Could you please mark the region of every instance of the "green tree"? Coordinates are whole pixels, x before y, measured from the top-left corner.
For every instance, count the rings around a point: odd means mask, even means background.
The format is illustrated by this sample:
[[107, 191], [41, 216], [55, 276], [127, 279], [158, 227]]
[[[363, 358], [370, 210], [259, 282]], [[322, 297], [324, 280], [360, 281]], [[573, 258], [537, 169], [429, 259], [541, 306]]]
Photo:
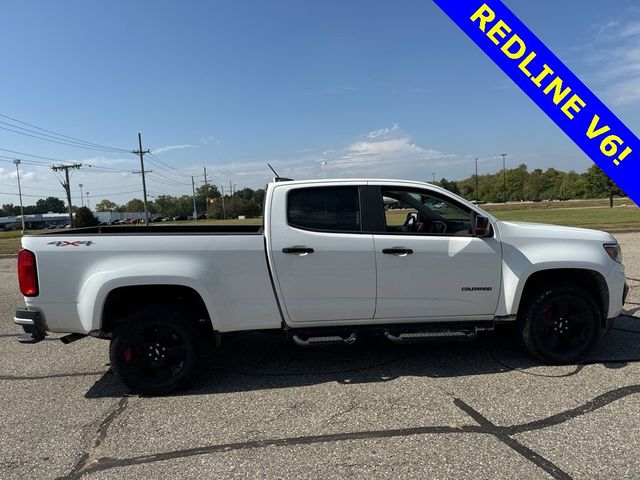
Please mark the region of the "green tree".
[[16, 206], [11, 203], [7, 204], [3, 204], [2, 209], [2, 215], [5, 216], [13, 216], [20, 215], [20, 209], [19, 205], [17, 206]]
[[55, 197], [50, 196], [45, 199], [40, 199], [36, 202], [35, 209], [35, 213], [65, 213], [67, 210], [65, 205], [63, 201]]
[[616, 196], [624, 196], [624, 194], [620, 188], [616, 186], [614, 182], [596, 165], [594, 163], [587, 171], [584, 175], [586, 191], [587, 195], [591, 198], [609, 198], [610, 207], [613, 207], [613, 198]]
[[101, 201], [96, 204], [96, 211], [99, 212], [111, 212], [116, 210], [118, 206], [117, 205], [117, 204], [107, 199], [102, 199]]
[[264, 200], [266, 193], [264, 189], [256, 189], [254, 193], [254, 198], [259, 207], [262, 208], [264, 207]]
[[196, 189], [196, 203], [198, 214], [207, 212], [207, 206], [206, 201], [209, 200], [209, 212], [213, 215], [211, 206], [213, 202], [211, 201], [214, 199], [220, 197], [220, 193], [218, 189], [215, 185], [208, 184], [207, 186], [202, 185]]
[[82, 227], [89, 227], [98, 225], [99, 222], [88, 207], [82, 207], [77, 209], [74, 222], [75, 227], [81, 228]]
[[444, 178], [442, 178], [438, 183], [439, 186], [451, 192], [452, 193], [457, 194], [461, 193], [456, 182], [454, 181], [448, 181]]
[[154, 203], [158, 215], [162, 217], [172, 217], [178, 215], [177, 197], [170, 195], [161, 195], [156, 198]]
[[144, 210], [144, 203], [142, 200], [134, 198], [128, 202], [124, 205], [124, 210], [127, 212], [143, 212]]

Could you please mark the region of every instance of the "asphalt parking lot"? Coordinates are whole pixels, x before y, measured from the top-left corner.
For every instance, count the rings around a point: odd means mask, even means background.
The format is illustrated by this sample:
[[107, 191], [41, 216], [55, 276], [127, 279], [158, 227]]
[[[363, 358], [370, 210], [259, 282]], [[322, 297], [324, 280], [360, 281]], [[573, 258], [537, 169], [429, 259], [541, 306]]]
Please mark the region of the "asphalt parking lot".
[[615, 329], [603, 337], [589, 359], [580, 365], [553, 367], [537, 365], [503, 335], [488, 333], [473, 342], [400, 346], [377, 340], [364, 341], [347, 348], [301, 349], [273, 335], [240, 334], [226, 341], [191, 389], [168, 397], [148, 398], [128, 395], [108, 370], [108, 342], [89, 338], [65, 346], [53, 336], [37, 345], [17, 344], [18, 329], [12, 321], [14, 307], [21, 305], [13, 258], [0, 261], [0, 479], [85, 478], [390, 478], [564, 478], [640, 479], [640, 318], [640, 233], [616, 234], [623, 247], [631, 291], [626, 315], [619, 318]]

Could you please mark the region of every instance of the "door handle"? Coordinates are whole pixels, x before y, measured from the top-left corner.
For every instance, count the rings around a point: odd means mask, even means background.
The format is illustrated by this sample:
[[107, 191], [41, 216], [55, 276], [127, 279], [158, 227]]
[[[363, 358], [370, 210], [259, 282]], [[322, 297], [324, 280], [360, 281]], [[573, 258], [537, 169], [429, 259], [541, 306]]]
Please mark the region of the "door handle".
[[395, 247], [391, 248], [386, 248], [382, 250], [382, 254], [386, 254], [398, 256], [405, 256], [411, 254], [413, 254], [413, 250], [408, 248], [402, 247]]
[[297, 247], [290, 247], [284, 248], [283, 247], [282, 252], [286, 254], [293, 254], [302, 256], [310, 254], [314, 252], [314, 248], [304, 247], [299, 247], [295, 246]]

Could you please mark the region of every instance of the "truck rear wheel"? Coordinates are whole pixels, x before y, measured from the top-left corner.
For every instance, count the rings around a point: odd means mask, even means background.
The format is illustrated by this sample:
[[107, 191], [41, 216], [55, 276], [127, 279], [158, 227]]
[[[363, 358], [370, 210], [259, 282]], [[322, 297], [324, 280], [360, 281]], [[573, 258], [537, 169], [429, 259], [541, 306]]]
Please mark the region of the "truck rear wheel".
[[532, 297], [521, 313], [518, 322], [518, 330], [521, 341], [531, 354], [546, 363], [555, 364], [563, 364], [572, 363], [582, 358], [591, 349], [598, 337], [600, 312], [598, 307], [589, 294], [581, 288], [567, 285], [557, 285], [544, 288]]
[[118, 323], [114, 331], [110, 346], [110, 355], [111, 365], [116, 375], [125, 386], [137, 393], [148, 395], [162, 394], [186, 386], [192, 377], [197, 365], [197, 328], [185, 315], [169, 306], [155, 306], [139, 309]]

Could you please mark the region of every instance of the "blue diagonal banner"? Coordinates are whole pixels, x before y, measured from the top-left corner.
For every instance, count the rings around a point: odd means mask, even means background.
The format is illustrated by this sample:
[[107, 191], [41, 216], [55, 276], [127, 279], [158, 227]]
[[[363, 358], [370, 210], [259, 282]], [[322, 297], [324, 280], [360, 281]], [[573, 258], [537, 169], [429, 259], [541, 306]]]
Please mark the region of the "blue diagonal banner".
[[640, 206], [640, 141], [539, 39], [499, 0], [433, 0], [545, 113], [636, 203]]

